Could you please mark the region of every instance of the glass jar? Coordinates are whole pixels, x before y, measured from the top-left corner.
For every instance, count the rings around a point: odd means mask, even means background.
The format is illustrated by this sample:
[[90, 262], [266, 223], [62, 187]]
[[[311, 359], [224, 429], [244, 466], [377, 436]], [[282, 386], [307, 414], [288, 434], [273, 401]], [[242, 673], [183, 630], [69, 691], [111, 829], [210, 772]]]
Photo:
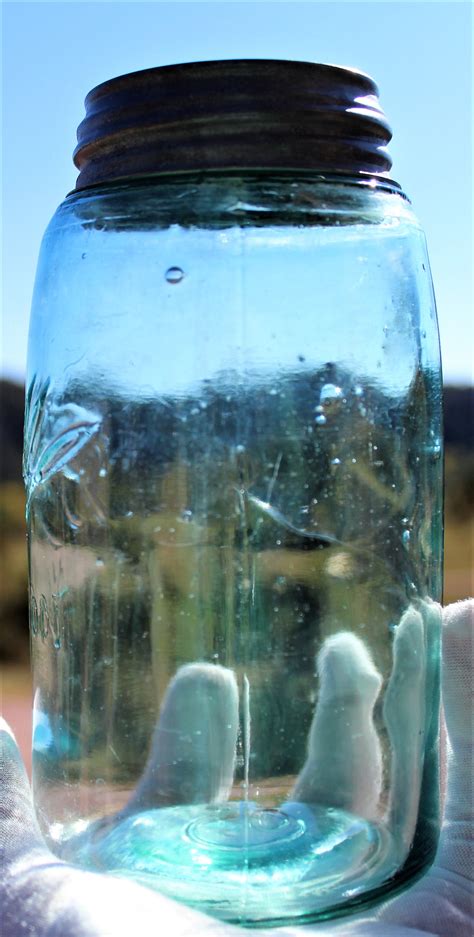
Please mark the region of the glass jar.
[[30, 606], [35, 691], [33, 753], [34, 798], [41, 828], [55, 854], [89, 868], [124, 874], [223, 919], [255, 924], [313, 920], [366, 904], [408, 881], [432, 860], [437, 840], [437, 760], [442, 521], [441, 382], [435, 307], [424, 237], [405, 194], [388, 176], [387, 129], [371, 80], [357, 71], [304, 63], [242, 61], [193, 64], [152, 70], [112, 80], [90, 93], [77, 147], [78, 185], [57, 211], [45, 234], [38, 267], [30, 329], [25, 456], [31, 585]]

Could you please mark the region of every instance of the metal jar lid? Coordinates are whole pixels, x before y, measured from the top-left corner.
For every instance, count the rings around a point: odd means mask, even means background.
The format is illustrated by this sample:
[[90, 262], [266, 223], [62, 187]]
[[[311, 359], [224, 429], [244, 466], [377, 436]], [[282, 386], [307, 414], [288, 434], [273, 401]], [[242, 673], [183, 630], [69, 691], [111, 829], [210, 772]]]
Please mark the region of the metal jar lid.
[[74, 161], [80, 172], [75, 189], [122, 179], [168, 173], [242, 169], [307, 170], [385, 176], [392, 165], [385, 147], [392, 137], [379, 103], [377, 86], [369, 76], [351, 68], [312, 63], [278, 60], [249, 60], [243, 59], [182, 64], [143, 70], [112, 79], [97, 86], [85, 97], [86, 117], [79, 126]]

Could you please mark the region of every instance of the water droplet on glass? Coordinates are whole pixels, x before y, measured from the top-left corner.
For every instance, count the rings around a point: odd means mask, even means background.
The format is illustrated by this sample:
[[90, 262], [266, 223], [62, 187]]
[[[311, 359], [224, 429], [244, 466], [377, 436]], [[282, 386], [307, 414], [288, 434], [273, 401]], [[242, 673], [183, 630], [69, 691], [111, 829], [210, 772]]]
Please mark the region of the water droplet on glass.
[[99, 476], [102, 478], [106, 477], [108, 473], [106, 468], [101, 468], [99, 471]]
[[168, 283], [172, 284], [176, 284], [182, 281], [184, 274], [183, 270], [179, 267], [173, 266], [168, 268], [166, 272], [165, 277]]
[[405, 530], [402, 535], [402, 540], [403, 544], [407, 547], [409, 545], [410, 539], [410, 532], [409, 530]]
[[317, 425], [325, 425], [326, 423], [326, 417], [322, 414], [317, 416], [315, 421]]
[[59, 650], [61, 647], [61, 642], [60, 638], [55, 638], [53, 643], [56, 650]]
[[331, 460], [331, 464], [335, 466], [337, 466], [341, 464], [341, 460], [340, 459], [336, 457]]

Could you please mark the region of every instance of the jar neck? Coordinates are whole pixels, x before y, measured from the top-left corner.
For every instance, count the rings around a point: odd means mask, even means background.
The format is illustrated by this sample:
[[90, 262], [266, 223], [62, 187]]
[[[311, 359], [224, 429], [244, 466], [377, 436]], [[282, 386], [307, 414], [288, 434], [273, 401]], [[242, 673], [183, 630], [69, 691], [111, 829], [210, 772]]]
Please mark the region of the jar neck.
[[408, 200], [396, 183], [341, 174], [326, 177], [312, 173], [235, 172], [227, 173], [214, 173], [163, 175], [97, 185], [70, 193], [59, 212], [66, 223], [71, 211], [83, 223], [105, 230], [153, 229], [175, 225], [183, 227], [221, 228], [255, 226], [335, 226], [361, 224], [417, 223]]

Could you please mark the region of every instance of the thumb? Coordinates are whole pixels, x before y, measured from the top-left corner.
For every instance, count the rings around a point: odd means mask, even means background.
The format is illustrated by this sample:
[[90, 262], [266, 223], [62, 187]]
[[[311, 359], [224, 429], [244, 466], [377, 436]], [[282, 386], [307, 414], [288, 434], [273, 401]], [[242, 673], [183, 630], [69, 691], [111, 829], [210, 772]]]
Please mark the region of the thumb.
[[0, 808], [0, 844], [4, 869], [23, 855], [42, 854], [48, 855], [48, 851], [40, 833], [32, 802], [31, 791], [25, 769], [14, 735], [5, 720], [0, 716], [0, 762], [2, 786]]
[[0, 844], [2, 856], [2, 875], [0, 879], [1, 932], [3, 937], [19, 937], [20, 932], [31, 937], [126, 937], [135, 933], [143, 937], [155, 937], [158, 932], [180, 937], [232, 937], [238, 930], [196, 912], [133, 882], [75, 868], [54, 858], [43, 842], [34, 813], [28, 781], [15, 739], [5, 720], [0, 718], [0, 763], [2, 771], [2, 787], [0, 803]]
[[473, 754], [474, 681], [473, 677], [474, 655], [474, 598], [450, 605], [443, 612], [443, 701], [449, 744], [449, 769], [444, 824], [437, 862], [451, 872], [464, 876], [472, 875], [474, 859], [472, 852], [473, 795], [472, 778]]
[[416, 927], [444, 937], [465, 937], [472, 932], [474, 909], [472, 882], [473, 869], [472, 840], [473, 811], [472, 778], [473, 669], [474, 600], [470, 599], [447, 607], [443, 613], [443, 700], [450, 751], [448, 784], [444, 824], [435, 863], [426, 876], [411, 889], [382, 909], [380, 917], [383, 922]]

